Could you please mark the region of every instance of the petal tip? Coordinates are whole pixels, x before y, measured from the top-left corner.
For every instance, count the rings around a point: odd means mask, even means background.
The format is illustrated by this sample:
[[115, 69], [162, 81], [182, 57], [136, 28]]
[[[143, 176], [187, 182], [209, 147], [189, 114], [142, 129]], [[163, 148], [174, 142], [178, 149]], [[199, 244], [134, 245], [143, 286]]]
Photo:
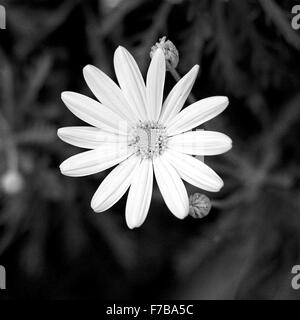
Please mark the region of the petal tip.
[[131, 221], [126, 220], [126, 225], [127, 223], [128, 228], [132, 230], [138, 227], [139, 226]]
[[228, 151], [232, 148], [232, 145], [233, 143], [231, 138], [225, 134], [223, 134], [224, 144], [224, 151], [221, 153], [224, 153]]
[[229, 98], [226, 96], [222, 96], [219, 98], [221, 98], [225, 101], [222, 103], [226, 104], [226, 107], [229, 103]]
[[143, 224], [145, 219], [144, 218], [141, 222], [139, 219], [135, 219], [131, 217], [131, 219], [127, 216], [129, 215], [125, 215], [126, 219], [126, 223], [129, 229], [133, 229], [138, 228]]
[[97, 204], [94, 198], [94, 197], [91, 199], [90, 206], [94, 213], [99, 213], [103, 211], [102, 209], [101, 211], [101, 207], [100, 209], [98, 205], [97, 207]]
[[216, 187], [216, 191], [214, 192], [218, 192], [224, 187], [224, 183], [222, 179], [220, 178], [219, 177], [219, 182], [217, 186]]
[[200, 68], [201, 67], [197, 64], [195, 65], [194, 65], [192, 69], [193, 71], [198, 73], [198, 72]]
[[95, 213], [100, 213], [107, 210], [105, 208], [103, 205], [103, 198], [101, 198], [101, 194], [103, 193], [99, 193], [99, 188], [96, 193], [93, 196], [90, 202], [90, 206]]
[[181, 220], [185, 219], [188, 215], [189, 211], [189, 209], [185, 210], [186, 211], [179, 213], [181, 214], [176, 215], [177, 218]]
[[61, 174], [65, 175], [66, 176], [70, 176], [69, 174], [70, 170], [69, 159], [71, 158], [69, 158], [65, 160], [59, 165], [59, 167]]
[[212, 96], [207, 98], [201, 99], [203, 100], [210, 101], [215, 103], [219, 105], [224, 105], [225, 107], [229, 104], [229, 100], [227, 96], [218, 95], [216, 96]]
[[95, 68], [93, 65], [89, 64], [87, 64], [83, 69], [83, 74], [85, 75], [89, 73], [89, 72]]
[[128, 50], [124, 49], [126, 48], [120, 45], [116, 48], [115, 53], [124, 53]]
[[57, 131], [57, 135], [61, 140], [62, 138], [63, 132], [63, 128], [59, 128]]
[[231, 138], [230, 137], [226, 137], [228, 138], [228, 150], [227, 151], [231, 149], [232, 149], [233, 145], [233, 142]]
[[65, 91], [61, 93], [61, 99], [64, 100], [66, 92], [67, 91]]
[[61, 94], [61, 98], [63, 102], [68, 101], [66, 100], [70, 99], [70, 95], [72, 95], [72, 92], [70, 91], [63, 91]]
[[62, 162], [59, 167], [61, 174], [66, 175], [67, 170], [65, 164], [65, 162]]

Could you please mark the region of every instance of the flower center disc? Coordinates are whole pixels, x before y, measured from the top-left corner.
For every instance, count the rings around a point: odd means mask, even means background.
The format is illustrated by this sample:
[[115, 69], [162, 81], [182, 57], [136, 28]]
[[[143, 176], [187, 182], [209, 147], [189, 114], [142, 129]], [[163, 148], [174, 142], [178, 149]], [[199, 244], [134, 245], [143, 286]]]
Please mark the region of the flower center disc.
[[166, 146], [166, 132], [165, 127], [156, 122], [145, 122], [139, 124], [135, 127], [134, 127], [130, 136], [129, 146], [134, 147], [136, 153], [143, 158], [152, 158], [161, 154], [165, 150]]

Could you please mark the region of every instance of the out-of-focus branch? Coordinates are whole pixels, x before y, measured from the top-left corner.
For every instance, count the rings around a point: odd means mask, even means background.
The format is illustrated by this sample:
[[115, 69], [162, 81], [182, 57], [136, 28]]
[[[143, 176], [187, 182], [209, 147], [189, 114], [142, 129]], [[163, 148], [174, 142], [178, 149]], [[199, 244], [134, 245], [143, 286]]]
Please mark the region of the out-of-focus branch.
[[[150, 56], [149, 55], [150, 50], [153, 45], [158, 39], [159, 33], [164, 31], [166, 27], [168, 16], [171, 10], [173, 5], [169, 2], [164, 1], [159, 8], [151, 25], [146, 31], [139, 35], [139, 37], [142, 41], [138, 49], [137, 55], [140, 57]], [[148, 60], [140, 58], [141, 64], [141, 68], [144, 69]]]
[[20, 99], [18, 108], [26, 109], [30, 107], [36, 100], [38, 94], [40, 90], [45, 83], [51, 69], [53, 61], [53, 57], [48, 54], [44, 54], [38, 59], [36, 64], [32, 73], [28, 74], [28, 80], [26, 84], [26, 89], [24, 90], [24, 94]]
[[100, 38], [104, 38], [110, 34], [122, 21], [125, 16], [130, 12], [139, 6], [143, 1], [141, 0], [127, 0], [125, 1], [121, 1], [119, 5], [110, 13], [102, 19], [101, 20], [99, 24], [95, 29], [94, 31], [96, 36]]
[[273, 121], [273, 126], [266, 133], [262, 138], [264, 144], [269, 145], [279, 143], [279, 140], [287, 133], [289, 133], [293, 125], [298, 121], [300, 121], [300, 94], [295, 95], [289, 102], [281, 107], [280, 110], [282, 110], [275, 121]]

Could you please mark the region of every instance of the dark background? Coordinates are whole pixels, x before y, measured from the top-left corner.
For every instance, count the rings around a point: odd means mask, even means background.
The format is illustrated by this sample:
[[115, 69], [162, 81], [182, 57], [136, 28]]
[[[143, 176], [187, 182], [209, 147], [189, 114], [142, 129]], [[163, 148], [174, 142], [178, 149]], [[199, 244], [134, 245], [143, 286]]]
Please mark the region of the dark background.
[[[291, 28], [291, 8], [298, 1], [252, 0], [178, 0], [152, 1], [142, 0], [56, 1], [52, 0], [20, 1], [1, 1], [7, 12], [7, 30], [0, 30], [0, 181], [0, 263], [7, 268], [7, 290], [1, 292], [0, 298], [56, 298], [60, 299], [81, 298], [118, 299], [122, 298], [219, 299], [299, 299], [300, 293], [290, 288], [292, 266], [300, 263], [300, 153], [299, 144], [300, 104], [300, 32]], [[233, 140], [233, 149], [225, 155], [204, 158], [206, 162], [224, 178], [225, 186], [219, 194], [208, 194], [214, 205], [209, 215], [202, 219], [177, 220], [167, 209], [156, 187], [148, 217], [142, 227], [132, 231], [127, 228], [124, 216], [126, 196], [108, 212], [96, 214], [89, 207], [91, 197], [107, 172], [84, 178], [70, 178], [61, 175], [57, 166], [65, 159], [81, 150], [60, 142], [55, 133], [59, 127], [81, 124], [65, 107], [60, 99], [60, 92], [69, 90], [91, 95], [82, 75], [82, 68], [87, 64], [94, 64], [115, 79], [112, 66], [113, 52], [118, 45], [123, 45], [136, 57], [144, 75], [150, 60], [149, 53], [151, 46], [164, 34], [174, 42], [180, 53], [179, 73], [184, 74], [197, 62], [201, 68], [193, 92], [197, 99], [213, 95], [227, 95], [231, 103], [224, 113], [207, 124], [207, 128], [228, 134]], [[165, 93], [176, 83], [168, 73]], [[202, 191], [188, 185], [189, 194]], [[16, 181], [9, 181], [7, 172], [14, 173]]]

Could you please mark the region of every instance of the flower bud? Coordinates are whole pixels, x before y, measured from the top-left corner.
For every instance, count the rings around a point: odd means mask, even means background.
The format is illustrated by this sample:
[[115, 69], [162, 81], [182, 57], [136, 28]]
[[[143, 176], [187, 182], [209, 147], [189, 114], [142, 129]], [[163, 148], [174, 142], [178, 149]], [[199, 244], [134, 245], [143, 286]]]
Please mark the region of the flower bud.
[[23, 178], [20, 173], [16, 170], [11, 169], [7, 171], [6, 171], [1, 178], [0, 183], [1, 189], [8, 195], [13, 195], [18, 193], [22, 190], [24, 183]]
[[194, 218], [202, 218], [206, 216], [207, 216], [210, 211], [211, 207], [211, 202], [209, 198], [206, 195], [198, 193], [194, 193], [196, 194], [191, 195], [189, 199], [189, 215], [193, 217]]
[[150, 55], [151, 59], [153, 56], [155, 51], [159, 48], [163, 50], [165, 57], [167, 71], [171, 68], [176, 68], [179, 62], [179, 54], [177, 49], [173, 43], [169, 40], [166, 41], [166, 37], [165, 36], [161, 38], [160, 37], [159, 42], [158, 42], [151, 48]]

